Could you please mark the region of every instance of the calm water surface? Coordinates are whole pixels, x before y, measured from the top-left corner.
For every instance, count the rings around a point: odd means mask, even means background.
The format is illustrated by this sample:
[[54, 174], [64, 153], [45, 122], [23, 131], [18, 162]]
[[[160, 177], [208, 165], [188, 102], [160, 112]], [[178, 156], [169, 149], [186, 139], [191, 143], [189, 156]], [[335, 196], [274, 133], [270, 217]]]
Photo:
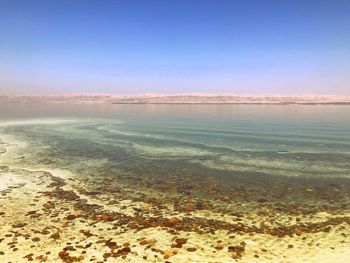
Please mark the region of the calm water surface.
[[196, 186], [216, 185], [223, 189], [239, 185], [249, 186], [252, 190], [273, 188], [279, 190], [279, 196], [290, 186], [301, 186], [309, 183], [311, 187], [327, 187], [335, 182], [347, 185], [350, 177], [350, 106], [309, 106], [292, 105], [288, 106], [266, 105], [83, 105], [39, 104], [0, 104], [1, 132], [17, 136], [32, 144], [26, 154], [32, 157], [22, 159], [20, 163], [29, 165], [35, 163], [68, 169], [82, 176], [97, 176], [101, 172], [109, 173], [111, 177], [120, 179], [122, 175], [131, 174], [135, 180], [139, 178], [148, 178], [148, 184], [156, 188], [172, 178], [182, 181], [192, 181], [191, 191], [195, 191]]

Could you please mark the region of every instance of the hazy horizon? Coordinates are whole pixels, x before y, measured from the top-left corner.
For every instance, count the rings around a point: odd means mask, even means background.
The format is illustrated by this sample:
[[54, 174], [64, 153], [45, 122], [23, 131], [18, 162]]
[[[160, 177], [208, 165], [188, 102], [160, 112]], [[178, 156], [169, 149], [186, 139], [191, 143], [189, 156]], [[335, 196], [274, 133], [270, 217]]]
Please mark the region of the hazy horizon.
[[200, 5], [195, 1], [166, 2], [162, 1], [29, 1], [1, 1], [0, 20], [0, 93], [99, 93], [132, 94], [157, 93], [163, 94], [194, 93], [276, 94], [350, 95], [350, 1], [344, 1], [244, 1], [201, 1]]
[[0, 95], [5, 96], [34, 96], [32, 97], [41, 96], [65, 96], [69, 97], [80, 96], [112, 96], [119, 97], [117, 96], [143, 97], [170, 96], [168, 97], [177, 96], [184, 96], [213, 97], [218, 96], [223, 97], [227, 96], [228, 97], [232, 96], [243, 97], [298, 97], [302, 98], [313, 97], [319, 97], [330, 98], [334, 97], [345, 98], [349, 98], [350, 96], [346, 94], [306, 93], [262, 93], [264, 92], [256, 93], [246, 93], [224, 92], [170, 92], [161, 93], [159, 92], [97, 92], [56, 92], [52, 91], [32, 92], [10, 91], [0, 90]]

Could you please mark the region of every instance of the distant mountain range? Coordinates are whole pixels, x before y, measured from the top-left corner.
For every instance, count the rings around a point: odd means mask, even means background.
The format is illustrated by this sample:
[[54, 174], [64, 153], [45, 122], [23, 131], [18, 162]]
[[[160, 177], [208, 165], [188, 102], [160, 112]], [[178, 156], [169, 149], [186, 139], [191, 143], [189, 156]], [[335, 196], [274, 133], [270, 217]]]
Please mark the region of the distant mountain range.
[[87, 93], [85, 94], [38, 94], [32, 95], [22, 94], [0, 94], [0, 102], [13, 103], [92, 103], [115, 104], [273, 104], [284, 105], [295, 104], [310, 105], [319, 104], [350, 105], [350, 96], [337, 96], [315, 95], [271, 95], [267, 94], [261, 95], [248, 95], [226, 94], [204, 94], [200, 93], [188, 94], [174, 94], [170, 95], [160, 94], [141, 94], [135, 95], [101, 94], [95, 94]]

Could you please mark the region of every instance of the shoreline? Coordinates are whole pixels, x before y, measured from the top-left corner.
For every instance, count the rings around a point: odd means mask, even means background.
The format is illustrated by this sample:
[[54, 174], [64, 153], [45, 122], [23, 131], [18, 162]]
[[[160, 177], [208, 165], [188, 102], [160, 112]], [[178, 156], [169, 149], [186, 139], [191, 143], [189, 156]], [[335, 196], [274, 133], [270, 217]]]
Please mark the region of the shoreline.
[[[340, 217], [326, 213], [320, 213], [309, 218], [311, 225], [316, 223], [315, 230], [326, 220], [332, 219], [320, 230], [297, 234], [277, 236], [269, 234], [269, 227], [264, 225], [264, 217], [252, 214], [237, 221], [239, 217], [220, 216], [207, 210], [177, 212], [154, 201], [139, 200], [133, 199], [133, 193], [126, 189], [121, 188], [119, 193], [110, 194], [108, 190], [98, 195], [90, 188], [89, 179], [83, 181], [69, 172], [47, 168], [33, 169], [1, 166], [0, 180], [12, 175], [18, 180], [10, 183], [2, 193], [0, 211], [1, 216], [0, 249], [5, 255], [0, 255], [0, 259], [10, 258], [16, 262], [27, 262], [32, 260], [42, 262], [89, 262], [93, 259], [97, 262], [103, 261], [110, 262], [182, 262], [275, 262], [318, 262], [343, 261], [350, 257], [346, 236], [350, 236], [350, 224], [342, 223], [336, 228]], [[16, 143], [25, 147], [25, 143], [13, 140], [5, 142], [9, 151], [0, 157], [0, 165], [8, 165], [11, 159], [20, 153], [20, 146], [12, 145]], [[110, 178], [101, 178], [102, 182], [101, 187], [108, 189]], [[198, 230], [190, 230], [192, 224], [199, 224]], [[2, 142], [6, 136], [0, 135]], [[244, 225], [252, 225], [251, 230]], [[238, 227], [237, 231], [232, 230], [232, 227]], [[288, 216], [284, 219], [288, 225]], [[347, 218], [350, 214], [341, 215]], [[307, 223], [306, 218], [301, 221]], [[158, 214], [159, 219], [154, 218]], [[297, 254], [302, 256], [296, 258]]]

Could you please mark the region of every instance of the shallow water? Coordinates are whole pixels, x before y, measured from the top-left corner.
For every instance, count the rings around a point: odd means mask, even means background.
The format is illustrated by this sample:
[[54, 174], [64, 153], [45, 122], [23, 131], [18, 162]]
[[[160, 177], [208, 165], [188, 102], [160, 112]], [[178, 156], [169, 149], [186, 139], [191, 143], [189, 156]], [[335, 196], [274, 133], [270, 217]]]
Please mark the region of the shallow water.
[[[80, 194], [95, 193], [108, 196], [107, 200], [140, 202], [145, 200], [158, 205], [157, 211], [141, 214], [138, 207], [129, 215], [154, 216], [164, 209], [163, 214], [185, 213], [188, 219], [199, 215], [216, 220], [227, 215], [229, 222], [239, 215], [235, 220], [245, 221], [245, 228], [239, 230], [244, 232], [263, 233], [267, 232], [272, 235], [284, 235], [298, 230], [287, 228], [301, 215], [315, 215], [320, 212], [341, 216], [350, 209], [350, 107], [337, 105], [318, 106], [284, 105], [86, 105], [49, 104], [0, 104], [0, 134], [9, 135], [27, 144], [18, 156], [12, 160], [10, 166], [26, 169], [62, 169], [72, 172], [80, 183], [75, 188]], [[252, 226], [259, 225], [259, 217], [251, 220], [251, 215], [260, 215], [264, 223], [270, 216], [279, 228], [282, 224], [286, 229], [263, 230]], [[210, 231], [234, 230], [223, 223], [212, 223]], [[201, 229], [208, 229], [208, 223], [190, 221]], [[129, 224], [141, 224], [138, 220], [130, 219]], [[325, 230], [315, 230], [311, 224], [309, 229], [304, 232]], [[189, 231], [185, 224], [182, 229], [177, 230]], [[158, 226], [163, 219], [158, 215]], [[222, 216], [216, 217], [216, 212]], [[123, 196], [118, 195], [123, 191]]]
[[[312, 106], [224, 105], [69, 105], [31, 104], [8, 104], [0, 106], [0, 119], [4, 128], [14, 134], [18, 131], [24, 135], [51, 141], [50, 137], [54, 136], [55, 140], [62, 140], [61, 144], [73, 138], [83, 141], [84, 153], [92, 152], [101, 159], [105, 158], [113, 162], [122, 153], [124, 161], [131, 159], [138, 162], [165, 160], [181, 161], [185, 165], [198, 164], [209, 169], [223, 170], [233, 172], [262, 173], [267, 175], [292, 176], [349, 177], [350, 165], [350, 106]], [[91, 150], [87, 149], [86, 142], [92, 143]], [[78, 140], [74, 149], [79, 152]], [[93, 147], [100, 147], [100, 151]]]
[[[350, 177], [350, 106], [318, 106], [218, 105], [63, 105], [41, 104], [8, 104], [1, 106], [2, 129], [7, 133], [19, 136], [32, 144], [30, 151], [39, 162], [50, 163], [50, 166], [66, 167], [82, 175], [91, 173], [93, 169], [108, 170], [115, 166], [124, 167], [133, 170], [135, 178], [144, 176], [145, 168], [156, 178], [163, 179], [172, 174], [185, 178], [195, 173], [198, 180], [208, 177], [216, 183], [231, 184], [238, 177], [244, 176], [254, 184], [257, 175], [265, 177], [276, 176], [280, 178], [291, 176], [306, 178], [323, 177], [321, 178]], [[91, 168], [85, 164], [90, 162], [99, 163]]]

